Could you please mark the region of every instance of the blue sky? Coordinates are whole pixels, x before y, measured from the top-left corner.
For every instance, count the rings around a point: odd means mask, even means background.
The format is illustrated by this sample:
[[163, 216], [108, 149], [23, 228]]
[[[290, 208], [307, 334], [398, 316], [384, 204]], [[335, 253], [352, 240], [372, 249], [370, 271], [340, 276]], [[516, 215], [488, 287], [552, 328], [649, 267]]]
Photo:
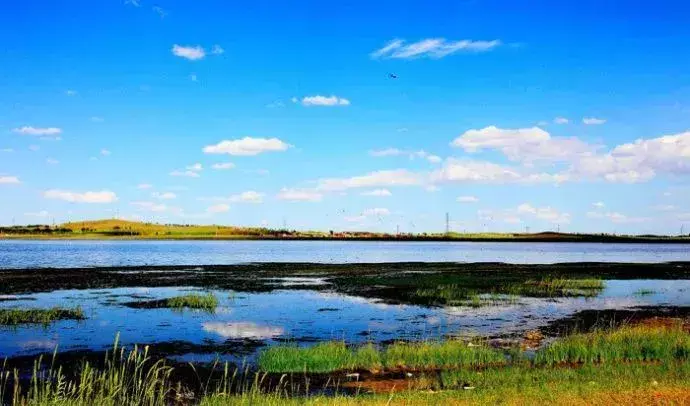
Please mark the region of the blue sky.
[[677, 233], [684, 222], [690, 231], [690, 53], [684, 52], [690, 39], [689, 6], [678, 0], [649, 3], [622, 1], [473, 1], [289, 2], [164, 1], [131, 0], [38, 2], [29, 0], [4, 4], [0, 22], [0, 224], [45, 223], [113, 217], [175, 223], [212, 223], [312, 229], [350, 229], [417, 232], [444, 230], [447, 211], [454, 231], [560, 230], [582, 232]]

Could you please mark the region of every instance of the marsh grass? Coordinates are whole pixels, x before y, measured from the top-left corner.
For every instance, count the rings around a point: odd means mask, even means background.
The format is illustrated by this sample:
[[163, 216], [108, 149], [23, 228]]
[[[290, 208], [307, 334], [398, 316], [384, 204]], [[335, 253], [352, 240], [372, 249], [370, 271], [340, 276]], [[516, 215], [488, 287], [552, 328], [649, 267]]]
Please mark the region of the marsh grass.
[[213, 311], [218, 305], [218, 299], [212, 292], [204, 295], [198, 294], [189, 294], [165, 299], [164, 306], [165, 307], [176, 309], [181, 309], [185, 308], [198, 309]]
[[643, 288], [640, 288], [633, 293], [633, 295], [638, 296], [645, 296], [652, 295], [657, 293], [655, 290]]
[[591, 278], [579, 279], [549, 278], [544, 278], [540, 280], [528, 280], [522, 285], [517, 285], [512, 287], [513, 293], [522, 295], [535, 296], [564, 297], [575, 297], [579, 296], [590, 297], [596, 296], [605, 288], [605, 284], [604, 280]]
[[57, 307], [47, 309], [18, 309], [14, 308], [6, 309], [0, 309], [0, 325], [13, 326], [24, 324], [40, 324], [47, 325], [55, 321], [62, 320], [83, 320], [85, 317], [83, 310], [79, 307], [69, 309]]
[[551, 365], [563, 363], [600, 363], [646, 361], [659, 361], [666, 362], [676, 360], [690, 360], [690, 335], [679, 325], [666, 328], [656, 328], [642, 325], [623, 327], [613, 331], [597, 331], [585, 334], [576, 334], [557, 340], [547, 347], [537, 352], [535, 359], [535, 364], [542, 364]]
[[281, 373], [292, 372], [305, 372], [322, 373], [343, 370], [367, 370], [372, 371], [400, 369], [405, 370], [430, 370], [440, 368], [455, 368], [465, 366], [477, 367], [491, 365], [505, 364], [507, 359], [503, 352], [489, 348], [481, 344], [472, 345], [461, 341], [445, 341], [441, 342], [395, 343], [380, 349], [372, 344], [349, 348], [342, 342], [321, 343], [311, 347], [302, 348], [292, 345], [270, 347], [261, 353], [258, 362], [261, 371]]

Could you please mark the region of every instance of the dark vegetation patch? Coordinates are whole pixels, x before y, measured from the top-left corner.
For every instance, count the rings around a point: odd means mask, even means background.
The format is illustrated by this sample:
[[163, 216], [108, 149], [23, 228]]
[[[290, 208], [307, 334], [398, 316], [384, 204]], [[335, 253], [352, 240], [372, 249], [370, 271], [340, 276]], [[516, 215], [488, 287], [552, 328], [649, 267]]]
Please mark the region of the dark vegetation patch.
[[0, 326], [15, 326], [25, 324], [40, 324], [47, 325], [55, 321], [64, 320], [83, 320], [85, 317], [83, 310], [79, 307], [69, 309], [57, 307], [46, 309], [20, 309], [16, 308], [0, 309]]
[[520, 295], [540, 297], [579, 296], [595, 296], [600, 290], [601, 279], [690, 279], [690, 262], [655, 264], [577, 263], [547, 265], [517, 265], [498, 263], [397, 263], [375, 264], [314, 264], [268, 263], [220, 266], [196, 266], [116, 267], [106, 268], [0, 270], [0, 294], [18, 294], [66, 289], [104, 289], [122, 287], [166, 287], [185, 286], [246, 292], [268, 292], [278, 289], [304, 289], [303, 286], [274, 286], [271, 281], [278, 277], [322, 278], [328, 280], [329, 285], [311, 285], [310, 290], [330, 291], [379, 300], [388, 303], [399, 303], [437, 306], [452, 304], [454, 300], [472, 299], [476, 295]]

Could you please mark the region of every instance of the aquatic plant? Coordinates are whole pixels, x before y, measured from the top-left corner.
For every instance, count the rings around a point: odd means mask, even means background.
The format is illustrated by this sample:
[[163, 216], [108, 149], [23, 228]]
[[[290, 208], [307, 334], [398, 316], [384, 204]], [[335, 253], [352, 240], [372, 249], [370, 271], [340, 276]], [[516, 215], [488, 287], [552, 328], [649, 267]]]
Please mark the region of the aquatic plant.
[[69, 309], [57, 307], [46, 309], [20, 309], [14, 308], [4, 309], [0, 309], [0, 325], [14, 326], [22, 324], [40, 324], [47, 325], [54, 321], [63, 320], [83, 320], [85, 317], [83, 310], [79, 307]]
[[557, 340], [547, 347], [537, 352], [534, 363], [550, 365], [562, 363], [596, 363], [640, 361], [661, 361], [684, 360], [690, 359], [690, 335], [679, 325], [666, 328], [656, 328], [648, 326], [641, 325], [637, 326], [627, 326], [611, 331], [599, 331], [583, 334], [576, 334]]
[[176, 309], [189, 308], [195, 309], [214, 310], [218, 304], [218, 299], [214, 294], [209, 292], [210, 293], [204, 295], [196, 294], [189, 294], [165, 299], [164, 307]]
[[299, 347], [292, 345], [276, 346], [267, 349], [260, 354], [258, 364], [261, 370], [267, 372], [330, 372], [334, 371], [363, 369], [374, 371], [385, 369], [428, 370], [438, 368], [454, 368], [462, 366], [480, 366], [505, 364], [507, 360], [503, 352], [488, 347], [482, 344], [474, 344], [461, 341], [450, 340], [439, 342], [420, 342], [412, 343], [398, 342], [380, 349], [371, 344], [359, 347], [348, 348], [343, 342], [320, 343], [311, 347]]

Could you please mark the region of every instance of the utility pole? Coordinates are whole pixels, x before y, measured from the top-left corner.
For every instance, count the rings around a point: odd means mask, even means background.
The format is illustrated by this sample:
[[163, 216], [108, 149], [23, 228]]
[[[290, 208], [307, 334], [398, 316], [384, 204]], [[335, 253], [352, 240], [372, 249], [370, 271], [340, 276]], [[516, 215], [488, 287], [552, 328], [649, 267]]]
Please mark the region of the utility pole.
[[396, 235], [400, 235], [400, 228], [399, 224], [397, 225], [396, 226]]
[[446, 223], [446, 229], [445, 233], [448, 234], [450, 233], [450, 221], [449, 212], [446, 212], [446, 219], [445, 217]]

